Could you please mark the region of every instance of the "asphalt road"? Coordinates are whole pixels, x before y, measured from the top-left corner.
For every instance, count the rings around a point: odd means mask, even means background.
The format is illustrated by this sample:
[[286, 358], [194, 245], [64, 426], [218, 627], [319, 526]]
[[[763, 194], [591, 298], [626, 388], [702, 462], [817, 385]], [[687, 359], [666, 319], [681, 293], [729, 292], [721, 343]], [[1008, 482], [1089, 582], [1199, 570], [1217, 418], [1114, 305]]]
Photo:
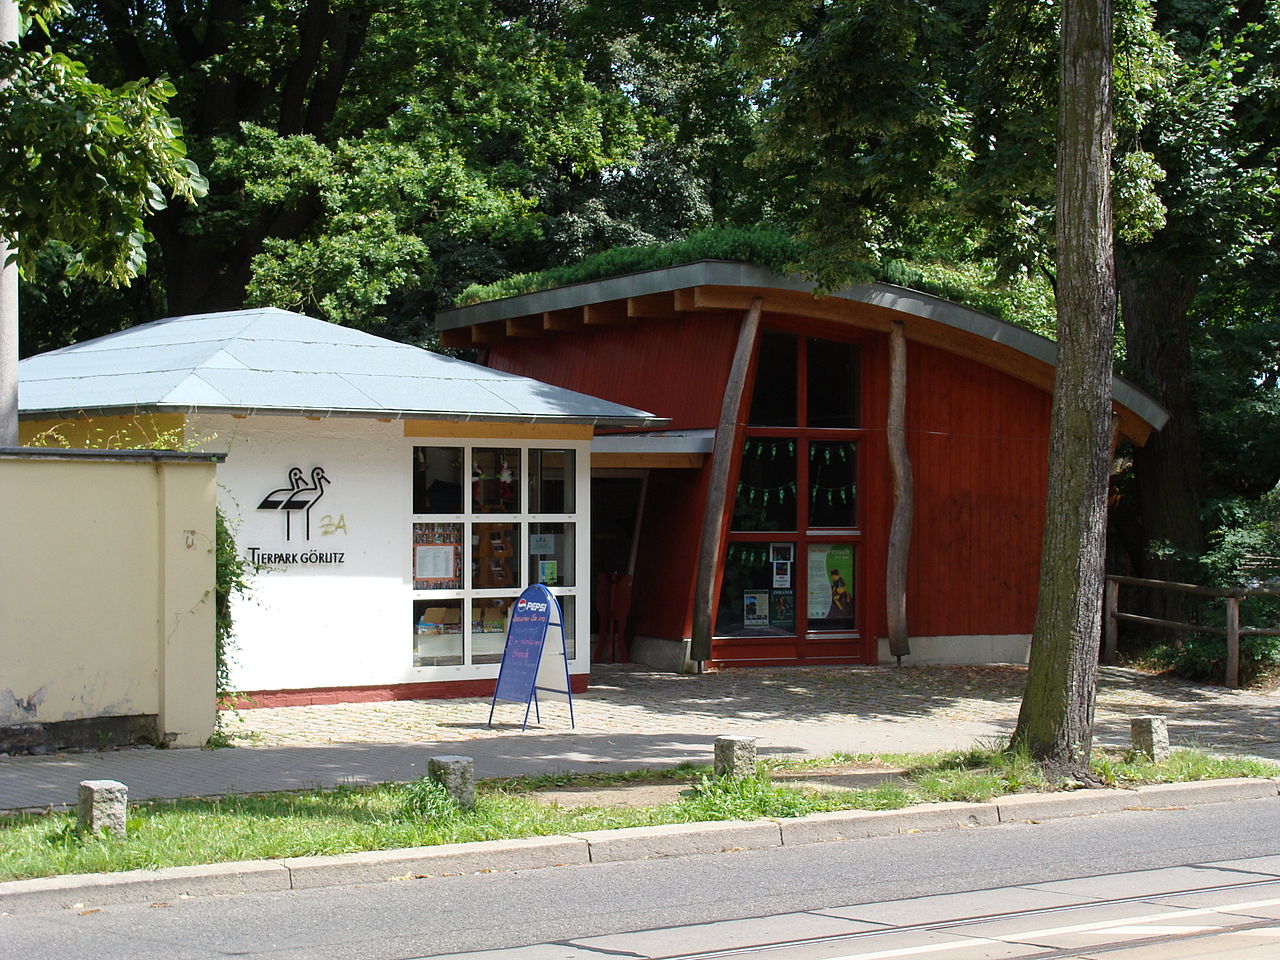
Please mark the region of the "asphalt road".
[[[1202, 905], [1186, 897], [1209, 897], [1216, 905], [1280, 900], [1280, 798], [1156, 811], [1133, 811], [1089, 817], [696, 857], [421, 880], [368, 886], [211, 898], [32, 915], [0, 916], [0, 960], [74, 956], [129, 960], [243, 957], [384, 960], [501, 950], [508, 960], [611, 960], [618, 957], [697, 956], [790, 940], [803, 942], [751, 955], [782, 960], [930, 956], [969, 960], [969, 956], [1048, 957], [1102, 956], [1063, 948], [968, 953], [937, 945], [962, 934], [933, 927], [925, 944], [906, 939], [881, 951], [868, 945], [863, 926], [913, 927], [1030, 910], [1076, 910], [1074, 903], [1124, 901], [1122, 914], [1105, 913], [1105, 922], [1114, 924]], [[1037, 933], [1089, 922], [1073, 914], [1002, 918]], [[1209, 956], [1212, 950], [1181, 954], [1166, 942], [1133, 959]], [[1222, 956], [1249, 957], [1240, 939]], [[1259, 956], [1280, 955], [1280, 938], [1266, 948]], [[1169, 922], [1145, 920], [1159, 936]], [[973, 896], [918, 899], [967, 892]]]

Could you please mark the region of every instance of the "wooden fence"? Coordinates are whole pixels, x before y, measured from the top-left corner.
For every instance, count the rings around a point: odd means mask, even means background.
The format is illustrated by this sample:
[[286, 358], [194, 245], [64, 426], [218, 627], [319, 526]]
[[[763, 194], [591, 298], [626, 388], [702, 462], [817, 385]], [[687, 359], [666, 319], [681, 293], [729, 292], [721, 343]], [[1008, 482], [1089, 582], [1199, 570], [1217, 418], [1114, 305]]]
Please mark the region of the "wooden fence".
[[[1174, 582], [1131, 577], [1107, 575], [1106, 579], [1103, 663], [1114, 664], [1116, 660], [1118, 621], [1123, 621], [1217, 635], [1226, 636], [1227, 652], [1225, 680], [1226, 687], [1235, 688], [1239, 686], [1239, 671], [1240, 637], [1244, 635], [1267, 636], [1280, 636], [1280, 629], [1240, 627], [1240, 600], [1253, 596], [1280, 596], [1280, 588], [1214, 588]], [[1119, 611], [1119, 589], [1121, 585], [1176, 591], [1205, 597], [1226, 599], [1226, 626], [1220, 627], [1185, 623], [1143, 616]]]

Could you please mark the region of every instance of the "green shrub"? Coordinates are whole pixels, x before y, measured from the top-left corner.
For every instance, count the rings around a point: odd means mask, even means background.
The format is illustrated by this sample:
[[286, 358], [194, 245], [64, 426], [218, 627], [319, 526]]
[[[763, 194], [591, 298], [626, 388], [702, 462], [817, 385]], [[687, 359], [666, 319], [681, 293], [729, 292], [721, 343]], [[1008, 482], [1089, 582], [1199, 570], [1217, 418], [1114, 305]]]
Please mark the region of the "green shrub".
[[764, 817], [788, 817], [804, 815], [812, 810], [812, 805], [806, 797], [797, 790], [774, 785], [767, 776], [759, 775], [741, 778], [719, 777], [703, 774], [694, 781], [692, 795], [681, 799], [675, 806], [681, 819], [689, 821], [718, 820], [751, 820]]
[[398, 814], [407, 819], [426, 821], [435, 824], [443, 824], [456, 819], [460, 816], [461, 810], [457, 803], [442, 784], [434, 780], [424, 777], [403, 784]]
[[[1199, 569], [1199, 583], [1220, 588], [1274, 586], [1280, 569], [1280, 492], [1274, 489], [1255, 500], [1239, 497], [1212, 502], [1208, 511], [1213, 530], [1209, 538], [1210, 548], [1203, 556], [1194, 559]], [[1184, 678], [1222, 683], [1225, 675], [1226, 641], [1224, 636], [1190, 632], [1176, 640], [1153, 647], [1149, 658]], [[1240, 681], [1247, 684], [1280, 669], [1280, 637], [1246, 635], [1240, 637]], [[1240, 627], [1280, 628], [1280, 597], [1255, 596], [1241, 599]], [[1204, 606], [1203, 624], [1222, 628], [1225, 624], [1225, 602], [1216, 600]]]

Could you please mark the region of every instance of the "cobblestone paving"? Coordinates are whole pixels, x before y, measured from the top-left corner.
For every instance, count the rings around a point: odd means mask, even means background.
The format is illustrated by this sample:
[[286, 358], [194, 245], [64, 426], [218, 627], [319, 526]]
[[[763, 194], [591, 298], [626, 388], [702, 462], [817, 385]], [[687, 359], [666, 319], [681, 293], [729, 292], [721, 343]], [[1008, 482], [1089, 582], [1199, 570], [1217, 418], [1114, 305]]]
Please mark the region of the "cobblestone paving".
[[[884, 721], [938, 725], [986, 721], [1007, 730], [1015, 721], [1025, 680], [1025, 669], [1013, 666], [804, 668], [728, 670], [696, 676], [672, 675], [633, 665], [595, 666], [590, 691], [574, 697], [576, 733], [717, 733], [731, 723], [735, 729]], [[272, 708], [243, 711], [227, 725], [235, 741], [245, 746], [273, 747], [344, 743], [404, 743], [476, 740], [508, 735], [524, 713], [522, 704], [498, 704], [494, 729], [487, 728], [490, 701], [471, 698]], [[1192, 745], [1280, 758], [1279, 698], [1275, 694], [1192, 685], [1121, 668], [1102, 668], [1095, 722], [1100, 738], [1122, 743], [1128, 739], [1128, 717], [1147, 714], [1168, 716], [1174, 745]], [[542, 705], [545, 722], [559, 725], [568, 719], [564, 702]]]

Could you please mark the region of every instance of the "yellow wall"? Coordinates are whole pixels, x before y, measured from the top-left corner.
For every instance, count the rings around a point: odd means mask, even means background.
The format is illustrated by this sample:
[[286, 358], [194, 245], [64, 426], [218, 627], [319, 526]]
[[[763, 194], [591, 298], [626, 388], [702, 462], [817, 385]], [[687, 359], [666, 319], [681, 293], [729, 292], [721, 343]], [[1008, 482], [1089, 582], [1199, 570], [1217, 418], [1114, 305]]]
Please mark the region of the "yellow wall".
[[0, 457], [0, 612], [0, 725], [158, 713], [161, 732], [173, 735], [174, 745], [199, 746], [214, 731], [214, 542], [215, 465], [211, 463]]

